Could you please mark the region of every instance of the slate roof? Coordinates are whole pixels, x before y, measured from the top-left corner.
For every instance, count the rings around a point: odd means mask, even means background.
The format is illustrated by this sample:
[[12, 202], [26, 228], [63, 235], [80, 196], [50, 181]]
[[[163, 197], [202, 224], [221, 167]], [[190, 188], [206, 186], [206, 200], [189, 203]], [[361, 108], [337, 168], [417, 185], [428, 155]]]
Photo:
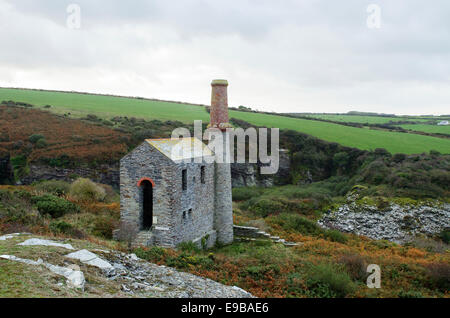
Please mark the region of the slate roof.
[[147, 139], [146, 141], [152, 146], [174, 162], [191, 159], [202, 157], [202, 156], [207, 157], [214, 155], [210, 148], [197, 138], [193, 137], [194, 138], [167, 139]]

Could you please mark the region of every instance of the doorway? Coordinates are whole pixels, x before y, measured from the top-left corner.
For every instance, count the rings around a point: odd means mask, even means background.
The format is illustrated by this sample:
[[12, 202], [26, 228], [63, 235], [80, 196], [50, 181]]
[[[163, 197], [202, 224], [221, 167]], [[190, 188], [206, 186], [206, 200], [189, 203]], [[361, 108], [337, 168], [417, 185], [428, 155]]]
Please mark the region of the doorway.
[[142, 230], [143, 230], [147, 231], [151, 229], [153, 225], [153, 185], [151, 182], [147, 180], [143, 180], [141, 184], [142, 194], [143, 198], [142, 213]]

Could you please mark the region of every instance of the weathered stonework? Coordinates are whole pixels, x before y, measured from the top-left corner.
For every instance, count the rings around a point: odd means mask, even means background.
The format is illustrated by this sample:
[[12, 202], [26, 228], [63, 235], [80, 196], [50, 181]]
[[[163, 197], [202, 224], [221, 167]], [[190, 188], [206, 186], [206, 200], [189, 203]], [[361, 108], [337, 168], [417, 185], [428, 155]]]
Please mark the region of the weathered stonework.
[[[216, 235], [214, 227], [214, 164], [205, 162], [197, 163], [175, 162], [146, 141], [143, 144], [121, 160], [121, 221], [128, 223], [132, 223], [142, 232], [150, 232], [151, 236], [139, 233], [140, 243], [146, 245], [156, 245], [174, 247], [183, 242], [191, 241], [211, 246], [215, 243]], [[144, 178], [151, 179], [154, 183], [152, 200], [153, 208], [153, 225], [151, 229], [147, 230], [143, 228], [144, 196], [142, 189], [139, 185], [139, 181]], [[183, 170], [187, 171], [186, 186], [183, 190]], [[205, 171], [202, 179], [202, 167]]]

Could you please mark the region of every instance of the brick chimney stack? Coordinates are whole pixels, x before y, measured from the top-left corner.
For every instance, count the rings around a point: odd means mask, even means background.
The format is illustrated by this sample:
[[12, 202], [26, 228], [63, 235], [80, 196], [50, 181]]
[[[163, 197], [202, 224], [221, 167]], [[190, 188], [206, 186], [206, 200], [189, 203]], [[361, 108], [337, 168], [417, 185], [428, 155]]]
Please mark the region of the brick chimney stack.
[[218, 128], [222, 130], [231, 127], [229, 123], [228, 106], [228, 96], [227, 92], [228, 86], [228, 82], [225, 80], [214, 80], [211, 85], [212, 85], [212, 91], [211, 110], [210, 115], [211, 119], [210, 126], [212, 128]]
[[221, 244], [230, 244], [234, 241], [233, 226], [232, 188], [231, 172], [231, 168], [229, 160], [230, 156], [230, 135], [227, 129], [233, 127], [229, 124], [228, 105], [228, 98], [227, 94], [228, 82], [225, 80], [213, 80], [212, 85], [211, 120], [210, 127], [222, 130], [223, 149], [223, 162], [215, 162], [215, 202], [214, 225], [217, 236], [217, 241]]

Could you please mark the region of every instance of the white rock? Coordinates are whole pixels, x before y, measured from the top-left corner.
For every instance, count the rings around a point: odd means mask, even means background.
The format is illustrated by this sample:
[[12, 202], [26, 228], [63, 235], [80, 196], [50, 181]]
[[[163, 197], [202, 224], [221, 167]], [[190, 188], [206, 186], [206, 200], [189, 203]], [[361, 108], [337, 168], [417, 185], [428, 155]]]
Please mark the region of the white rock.
[[75, 250], [74, 249], [70, 244], [63, 244], [48, 240], [38, 239], [34, 238], [26, 241], [18, 244], [18, 245], [23, 246], [43, 246], [60, 247], [71, 250]]
[[79, 288], [83, 290], [84, 290], [85, 282], [84, 274], [80, 271], [77, 271], [70, 268], [68, 268], [57, 266], [47, 263], [45, 263], [45, 265], [49, 270], [58, 275], [65, 277], [67, 280], [67, 284], [71, 287]]
[[1, 236], [0, 237], [0, 241], [4, 241], [8, 239], [11, 239], [18, 236], [25, 235], [32, 235], [29, 233], [11, 233], [13, 234], [8, 234]]
[[77, 271], [72, 269], [53, 265], [48, 263], [44, 263], [42, 259], [38, 259], [38, 261], [34, 261], [26, 259], [19, 258], [15, 256], [7, 255], [1, 255], [0, 258], [27, 264], [27, 265], [31, 265], [36, 266], [43, 265], [51, 271], [56, 274], [65, 277], [69, 286], [77, 288], [84, 289], [85, 281], [84, 275], [81, 271]]
[[38, 261], [34, 261], [26, 259], [19, 258], [15, 256], [9, 255], [1, 255], [0, 258], [4, 259], [18, 262], [30, 265], [38, 266], [43, 264], [43, 260], [42, 259], [38, 259]]
[[95, 254], [87, 250], [81, 250], [67, 255], [65, 256], [72, 259], [76, 259], [82, 262], [82, 263], [97, 267], [101, 269], [106, 271], [110, 271], [114, 270], [114, 267], [108, 262], [100, 258]]
[[128, 254], [128, 258], [133, 261], [139, 261], [139, 258], [134, 254], [130, 254], [129, 256]]
[[0, 236], [0, 241], [4, 241], [8, 239], [12, 239], [15, 235], [9, 234], [11, 235], [8, 235]]

